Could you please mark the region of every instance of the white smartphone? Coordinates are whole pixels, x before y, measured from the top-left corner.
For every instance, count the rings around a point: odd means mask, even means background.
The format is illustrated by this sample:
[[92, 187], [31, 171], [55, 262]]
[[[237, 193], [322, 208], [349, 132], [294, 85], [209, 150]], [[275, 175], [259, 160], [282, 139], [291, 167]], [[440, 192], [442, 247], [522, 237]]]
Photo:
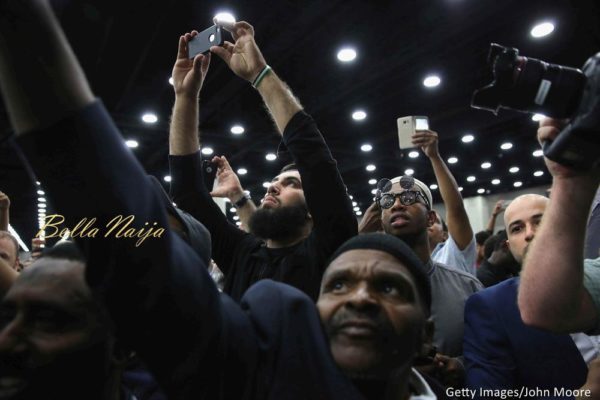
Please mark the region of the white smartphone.
[[399, 141], [399, 145], [400, 149], [403, 149], [415, 147], [412, 143], [412, 137], [417, 130], [429, 130], [428, 117], [424, 116], [408, 116], [406, 117], [402, 117], [397, 119], [398, 134]]

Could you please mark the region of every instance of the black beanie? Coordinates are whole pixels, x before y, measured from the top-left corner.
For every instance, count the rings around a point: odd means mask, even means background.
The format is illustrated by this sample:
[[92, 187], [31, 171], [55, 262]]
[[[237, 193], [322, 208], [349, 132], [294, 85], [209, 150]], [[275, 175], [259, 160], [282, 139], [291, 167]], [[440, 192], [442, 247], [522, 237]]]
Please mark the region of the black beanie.
[[422, 299], [425, 302], [427, 315], [430, 315], [431, 301], [431, 289], [428, 275], [425, 271], [425, 266], [419, 259], [409, 246], [402, 240], [392, 235], [381, 233], [370, 233], [355, 236], [348, 240], [339, 247], [330, 259], [330, 263], [343, 253], [351, 250], [360, 249], [369, 249], [382, 251], [391, 255], [400, 260], [409, 271], [411, 273]]

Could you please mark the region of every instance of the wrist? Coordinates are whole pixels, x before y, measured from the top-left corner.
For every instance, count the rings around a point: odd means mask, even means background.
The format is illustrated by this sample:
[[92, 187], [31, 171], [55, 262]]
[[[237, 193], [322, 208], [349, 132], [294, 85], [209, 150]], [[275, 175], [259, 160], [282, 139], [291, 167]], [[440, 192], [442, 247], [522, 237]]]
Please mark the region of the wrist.
[[260, 84], [272, 71], [271, 67], [267, 64], [265, 64], [259, 71], [259, 72], [254, 75], [254, 80], [250, 81], [252, 86], [256, 89], [257, 89]]
[[245, 196], [245, 194], [242, 188], [240, 187], [239, 187], [233, 190], [232, 190], [227, 193], [227, 196], [231, 202], [231, 203], [235, 204]]

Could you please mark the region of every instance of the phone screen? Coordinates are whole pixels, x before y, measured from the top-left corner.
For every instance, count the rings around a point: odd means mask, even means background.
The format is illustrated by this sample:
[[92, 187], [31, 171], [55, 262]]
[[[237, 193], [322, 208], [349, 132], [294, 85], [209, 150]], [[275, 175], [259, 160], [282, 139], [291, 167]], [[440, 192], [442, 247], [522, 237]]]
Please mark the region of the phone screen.
[[424, 118], [416, 118], [415, 121], [415, 130], [429, 130], [428, 119]]

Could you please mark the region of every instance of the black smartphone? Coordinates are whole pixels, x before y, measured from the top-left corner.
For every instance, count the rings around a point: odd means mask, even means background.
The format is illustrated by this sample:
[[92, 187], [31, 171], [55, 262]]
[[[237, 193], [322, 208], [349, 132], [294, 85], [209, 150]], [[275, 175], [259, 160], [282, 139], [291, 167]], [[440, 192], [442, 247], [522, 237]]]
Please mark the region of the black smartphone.
[[216, 164], [208, 160], [203, 160], [202, 165], [202, 176], [205, 184], [208, 190], [211, 191], [213, 190], [214, 183], [216, 176], [217, 168]]
[[209, 52], [211, 46], [221, 46], [223, 43], [223, 37], [221, 27], [217, 25], [214, 25], [199, 33], [193, 38], [188, 43], [188, 57], [192, 59], [199, 54], [205, 54]]

